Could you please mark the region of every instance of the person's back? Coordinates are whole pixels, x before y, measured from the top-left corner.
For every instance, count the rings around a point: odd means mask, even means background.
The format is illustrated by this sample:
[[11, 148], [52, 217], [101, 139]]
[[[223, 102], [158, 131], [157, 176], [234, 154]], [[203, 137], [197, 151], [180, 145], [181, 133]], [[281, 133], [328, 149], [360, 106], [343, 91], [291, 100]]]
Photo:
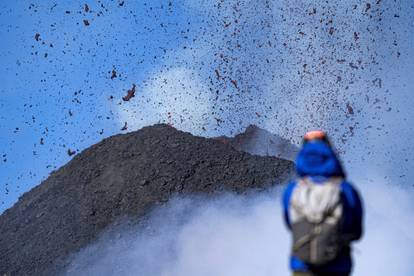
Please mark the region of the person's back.
[[362, 234], [362, 206], [360, 198], [354, 187], [345, 180], [345, 175], [339, 162], [325, 134], [320, 131], [314, 131], [306, 134], [304, 139], [303, 146], [297, 157], [296, 168], [299, 179], [288, 184], [283, 196], [283, 204], [285, 221], [292, 234], [293, 240], [290, 267], [295, 275], [327, 275], [331, 276], [340, 275], [350, 275], [352, 267], [350, 242], [360, 238]]

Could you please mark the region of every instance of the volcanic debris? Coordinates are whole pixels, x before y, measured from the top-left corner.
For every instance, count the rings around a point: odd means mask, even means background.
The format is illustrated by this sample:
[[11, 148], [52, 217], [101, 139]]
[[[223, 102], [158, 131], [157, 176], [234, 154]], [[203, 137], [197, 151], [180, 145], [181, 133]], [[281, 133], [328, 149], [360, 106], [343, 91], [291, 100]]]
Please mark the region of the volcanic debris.
[[137, 85], [133, 84], [131, 90], [130, 88], [127, 92], [127, 95], [121, 98], [125, 101], [129, 101], [132, 97], [135, 97], [136, 87], [136, 86]]

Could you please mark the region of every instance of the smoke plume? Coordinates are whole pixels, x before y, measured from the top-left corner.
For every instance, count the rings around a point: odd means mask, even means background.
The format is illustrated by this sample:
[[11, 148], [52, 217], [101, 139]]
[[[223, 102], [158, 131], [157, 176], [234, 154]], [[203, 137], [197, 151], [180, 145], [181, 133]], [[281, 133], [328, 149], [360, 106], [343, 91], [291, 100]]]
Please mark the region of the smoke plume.
[[[216, 199], [184, 198], [172, 200], [167, 206], [157, 208], [151, 214], [148, 223], [144, 226], [130, 226], [126, 224], [102, 236], [98, 242], [84, 249], [75, 256], [65, 275], [127, 275], [172, 276], [192, 275], [197, 276], [244, 276], [289, 275], [288, 262], [290, 238], [282, 219], [279, 189], [263, 193], [246, 196], [226, 195]], [[360, 185], [366, 211], [365, 226], [365, 234], [362, 241], [356, 244], [353, 254], [355, 266], [354, 275], [396, 275], [407, 276], [412, 275], [411, 261], [413, 257], [414, 236], [411, 230], [414, 226], [411, 218], [414, 206], [410, 198], [413, 193], [402, 188], [386, 186], [380, 182], [370, 183], [361, 180]]]

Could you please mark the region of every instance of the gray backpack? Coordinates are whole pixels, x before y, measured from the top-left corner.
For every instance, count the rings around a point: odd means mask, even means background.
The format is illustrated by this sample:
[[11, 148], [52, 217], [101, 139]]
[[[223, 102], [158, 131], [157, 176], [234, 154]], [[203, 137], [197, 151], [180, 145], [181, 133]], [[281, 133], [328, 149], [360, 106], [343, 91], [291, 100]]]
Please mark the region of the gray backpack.
[[292, 194], [289, 211], [290, 218], [293, 236], [293, 255], [297, 257], [306, 263], [318, 266], [325, 264], [335, 259], [341, 253], [345, 246], [341, 240], [340, 229], [342, 218], [341, 186], [342, 178], [331, 178], [323, 183], [315, 183], [309, 178], [303, 178], [299, 180]]

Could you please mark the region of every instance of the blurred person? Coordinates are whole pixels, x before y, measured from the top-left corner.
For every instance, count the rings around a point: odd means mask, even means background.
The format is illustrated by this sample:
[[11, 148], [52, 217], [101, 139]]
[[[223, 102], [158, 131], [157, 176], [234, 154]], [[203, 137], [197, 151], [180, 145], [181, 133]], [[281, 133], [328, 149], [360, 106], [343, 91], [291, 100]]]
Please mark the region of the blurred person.
[[324, 131], [310, 131], [304, 136], [302, 148], [298, 154], [296, 162], [296, 170], [298, 178], [288, 184], [284, 192], [282, 200], [285, 222], [293, 237], [290, 261], [290, 266], [294, 276], [349, 276], [352, 270], [351, 247], [352, 242], [361, 238], [362, 230], [363, 210], [360, 197], [355, 188], [347, 180], [341, 165]]

